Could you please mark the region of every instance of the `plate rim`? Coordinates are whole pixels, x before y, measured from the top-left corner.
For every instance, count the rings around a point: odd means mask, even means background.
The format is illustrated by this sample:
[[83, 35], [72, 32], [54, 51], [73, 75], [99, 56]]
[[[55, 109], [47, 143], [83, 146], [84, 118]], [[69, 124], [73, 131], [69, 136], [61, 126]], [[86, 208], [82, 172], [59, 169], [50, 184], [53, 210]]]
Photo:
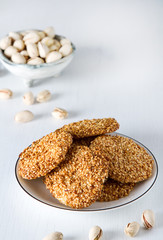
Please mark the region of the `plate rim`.
[[139, 144], [145, 148], [152, 156], [154, 160], [156, 167], [156, 174], [154, 179], [152, 183], [148, 189], [139, 196], [125, 203], [120, 204], [115, 206], [102, 208], [100, 209], [89, 209], [85, 208], [81, 209], [65, 208], [61, 206], [55, 206], [40, 199], [34, 196], [26, 190], [20, 182], [18, 178], [17, 169], [18, 162], [19, 160], [19, 156], [18, 158], [15, 165], [15, 176], [17, 181], [19, 185], [29, 196], [38, 201], [42, 203], [51, 207], [63, 210], [71, 211], [76, 212], [93, 212], [106, 211], [122, 207], [132, 203], [139, 199], [143, 196], [152, 188], [156, 181], [158, 176], [158, 163], [153, 153], [143, 144], [137, 140], [124, 134], [122, 134], [118, 132], [112, 132], [114, 133], [109, 133], [109, 135], [114, 134], [116, 134], [120, 136], [126, 137], [133, 140], [135, 142]]

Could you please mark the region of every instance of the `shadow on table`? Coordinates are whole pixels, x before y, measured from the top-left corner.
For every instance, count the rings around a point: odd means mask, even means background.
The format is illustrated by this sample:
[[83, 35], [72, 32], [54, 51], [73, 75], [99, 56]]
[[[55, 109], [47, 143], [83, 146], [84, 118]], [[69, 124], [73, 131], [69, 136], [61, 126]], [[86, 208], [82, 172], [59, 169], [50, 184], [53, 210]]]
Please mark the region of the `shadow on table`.
[[[113, 54], [112, 54], [110, 50], [110, 53], [104, 51], [104, 48], [96, 47], [98, 48], [92, 47], [82, 47], [78, 49], [77, 49], [76, 53], [72, 61], [68, 67], [59, 76], [55, 78], [53, 77], [46, 79], [44, 79], [36, 80], [34, 85], [36, 86], [42, 84], [44, 84], [44, 82], [48, 82], [61, 81], [59, 82], [65, 81], [65, 78], [69, 78], [67, 79], [72, 82], [71, 83], [77, 79], [82, 78], [82, 81], [88, 81], [88, 77], [90, 77], [89, 81], [91, 81], [91, 76], [101, 75], [102, 70], [103, 71], [107, 71], [108, 70], [110, 66], [110, 62], [114, 60]], [[95, 71], [96, 75], [94, 73]]]
[[4, 68], [0, 66], [0, 77], [2, 77], [8, 74], [8, 71]]

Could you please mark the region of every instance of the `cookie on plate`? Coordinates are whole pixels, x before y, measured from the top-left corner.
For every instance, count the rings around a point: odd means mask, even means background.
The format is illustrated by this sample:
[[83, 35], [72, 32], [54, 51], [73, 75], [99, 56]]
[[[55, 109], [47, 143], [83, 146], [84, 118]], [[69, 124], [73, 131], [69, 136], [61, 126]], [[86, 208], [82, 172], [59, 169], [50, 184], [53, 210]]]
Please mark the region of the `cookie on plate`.
[[26, 148], [19, 156], [18, 169], [19, 175], [26, 179], [35, 179], [39, 177], [44, 176], [53, 169], [61, 162], [65, 159], [65, 156], [72, 143], [72, 135], [69, 133], [59, 130], [56, 131], [51, 133], [43, 137], [43, 138], [32, 143], [32, 145]]
[[117, 121], [113, 118], [104, 118], [102, 119], [82, 120], [82, 121], [71, 123], [62, 127], [62, 129], [70, 133], [71, 133], [74, 138], [82, 138], [86, 137], [95, 136], [116, 131], [119, 127], [119, 125]]
[[74, 143], [66, 155], [65, 161], [61, 163], [58, 167], [44, 177], [44, 183], [46, 184], [46, 188], [50, 190], [51, 194], [62, 203], [72, 208], [78, 209], [87, 207], [97, 200], [100, 195], [104, 182], [108, 176], [108, 164], [104, 157], [99, 158], [96, 156], [94, 157], [90, 149], [86, 146], [76, 146]]
[[117, 200], [124, 197], [128, 196], [129, 194], [133, 189], [135, 185], [134, 183], [121, 183], [111, 179], [108, 179], [104, 184], [103, 188], [101, 192], [100, 196], [97, 201], [103, 202], [108, 201], [112, 201]]
[[97, 156], [101, 156], [105, 157], [108, 161], [109, 177], [117, 181], [124, 183], [130, 183], [128, 182], [134, 183], [142, 181], [148, 178], [152, 175], [153, 164], [154, 162], [152, 158], [143, 147], [140, 146], [131, 139], [126, 137], [118, 136], [103, 135], [98, 137], [90, 143], [90, 148]]

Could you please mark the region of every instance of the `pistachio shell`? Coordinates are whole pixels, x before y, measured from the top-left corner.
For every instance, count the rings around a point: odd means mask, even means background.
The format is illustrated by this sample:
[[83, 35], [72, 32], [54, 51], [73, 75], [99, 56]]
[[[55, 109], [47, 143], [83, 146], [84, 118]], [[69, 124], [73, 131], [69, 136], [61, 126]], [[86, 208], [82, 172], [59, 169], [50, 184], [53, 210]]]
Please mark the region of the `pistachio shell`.
[[142, 215], [141, 219], [144, 225], [147, 229], [152, 229], [150, 228], [154, 227], [155, 223], [155, 216], [152, 210], [148, 209], [149, 210], [145, 210]]
[[68, 112], [64, 109], [60, 108], [55, 108], [52, 112], [52, 116], [57, 119], [63, 119], [67, 117], [68, 116]]
[[12, 97], [13, 93], [10, 89], [0, 89], [0, 99], [8, 99]]
[[28, 92], [24, 94], [23, 99], [24, 104], [28, 105], [32, 105], [34, 102], [34, 96], [32, 92]]
[[51, 95], [50, 91], [46, 90], [41, 91], [39, 94], [38, 94], [36, 99], [38, 103], [39, 101], [40, 103], [48, 101], [51, 97]]
[[125, 234], [131, 237], [132, 237], [136, 236], [140, 228], [140, 227], [139, 223], [135, 222], [134, 222], [127, 224], [127, 225], [124, 230]]
[[103, 232], [101, 228], [99, 226], [95, 226], [91, 228], [89, 232], [89, 240], [98, 240], [102, 239]]
[[60, 232], [55, 232], [53, 233], [52, 233], [48, 235], [44, 238], [42, 239], [45, 240], [63, 240], [63, 234]]

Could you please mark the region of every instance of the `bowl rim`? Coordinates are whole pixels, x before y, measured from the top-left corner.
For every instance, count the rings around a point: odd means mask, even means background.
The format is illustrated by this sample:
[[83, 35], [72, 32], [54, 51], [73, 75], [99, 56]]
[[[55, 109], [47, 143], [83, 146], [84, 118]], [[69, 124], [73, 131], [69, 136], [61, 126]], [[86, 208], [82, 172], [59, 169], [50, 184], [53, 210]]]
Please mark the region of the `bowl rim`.
[[[74, 55], [74, 54], [76, 50], [76, 48], [74, 44], [70, 41], [71, 42], [72, 50], [73, 48], [72, 53], [67, 56], [60, 59], [54, 62], [38, 64], [38, 65], [22, 64], [18, 64], [11, 61], [5, 56], [2, 49], [0, 49], [0, 60], [3, 64], [3, 62], [11, 66], [19, 67], [22, 68], [26, 68], [33, 69], [42, 68], [50, 66], [52, 66], [56, 65], [61, 64], [67, 60]], [[60, 39], [67, 38], [61, 35], [56, 34], [55, 37], [56, 39]], [[17, 33], [23, 32], [26, 31], [30, 31], [30, 30], [26, 29], [28, 30], [14, 31]], [[33, 31], [43, 31], [41, 30], [31, 29], [32, 32]], [[6, 36], [8, 36], [7, 34]]]
[[148, 188], [148, 189], [141, 194], [137, 197], [131, 200], [121, 204], [115, 206], [102, 208], [100, 209], [86, 209], [88, 208], [80, 209], [67, 208], [60, 206], [55, 206], [40, 199], [34, 196], [26, 190], [19, 180], [18, 177], [17, 171], [17, 167], [19, 159], [19, 156], [18, 158], [15, 165], [15, 176], [17, 181], [20, 186], [29, 196], [42, 203], [48, 206], [59, 209], [64, 210], [76, 212], [96, 212], [112, 210], [118, 208], [122, 207], [134, 202], [143, 196], [152, 188], [156, 181], [158, 176], [158, 164], [156, 159], [152, 152], [148, 149], [145, 145], [131, 137], [128, 136], [120, 133], [118, 132], [114, 132], [114, 133], [119, 135], [120, 136], [126, 137], [133, 140], [135, 142], [147, 150], [151, 155], [154, 161], [156, 167], [156, 171], [154, 179], [152, 183]]

